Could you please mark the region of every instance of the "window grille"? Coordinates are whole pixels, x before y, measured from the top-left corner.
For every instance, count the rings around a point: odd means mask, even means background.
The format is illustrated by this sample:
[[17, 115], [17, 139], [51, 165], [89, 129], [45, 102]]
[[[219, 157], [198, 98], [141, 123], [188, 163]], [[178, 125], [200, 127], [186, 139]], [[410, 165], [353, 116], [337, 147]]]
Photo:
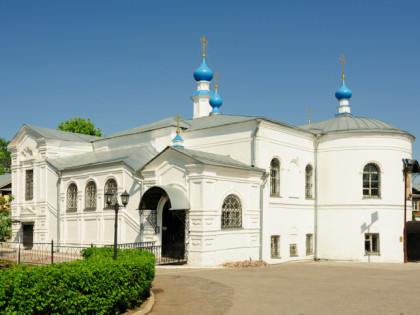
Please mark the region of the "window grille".
[[95, 182], [91, 181], [86, 185], [85, 192], [85, 209], [88, 210], [95, 210], [96, 208], [97, 193], [96, 186]]
[[418, 211], [419, 207], [418, 209], [419, 201], [417, 200], [412, 200], [412, 210], [414, 211]]
[[379, 169], [376, 165], [372, 164], [368, 164], [364, 167], [363, 174], [363, 196], [366, 197], [370, 197], [372, 198], [379, 197], [380, 193], [380, 186]]
[[297, 257], [298, 255], [298, 251], [297, 244], [290, 244], [290, 257]]
[[379, 234], [377, 233], [366, 233], [365, 236], [365, 254], [374, 254], [379, 255]]
[[113, 207], [117, 201], [118, 188], [115, 180], [111, 178], [112, 179], [108, 179], [105, 185], [104, 193], [106, 193], [109, 191], [113, 193], [112, 201], [109, 207], [107, 203], [106, 202], [106, 197], [104, 194], [104, 208], [108, 209], [112, 209], [115, 207]]
[[312, 255], [313, 253], [313, 234], [306, 234], [306, 255]]
[[229, 195], [224, 200], [222, 208], [221, 225], [222, 228], [242, 228], [242, 212], [241, 203], [239, 199], [236, 195]]
[[312, 193], [313, 181], [312, 182], [313, 174], [313, 170], [311, 165], [307, 165], [305, 171], [305, 196], [307, 199], [311, 199], [313, 197]]
[[67, 210], [70, 211], [76, 211], [77, 209], [78, 193], [76, 184], [73, 183], [69, 185], [67, 192]]
[[26, 170], [25, 189], [25, 200], [32, 200], [33, 198], [33, 170]]
[[271, 258], [280, 258], [280, 236], [278, 235], [272, 235], [271, 238]]
[[270, 195], [273, 196], [280, 196], [280, 164], [278, 159], [274, 159], [271, 161], [270, 168]]

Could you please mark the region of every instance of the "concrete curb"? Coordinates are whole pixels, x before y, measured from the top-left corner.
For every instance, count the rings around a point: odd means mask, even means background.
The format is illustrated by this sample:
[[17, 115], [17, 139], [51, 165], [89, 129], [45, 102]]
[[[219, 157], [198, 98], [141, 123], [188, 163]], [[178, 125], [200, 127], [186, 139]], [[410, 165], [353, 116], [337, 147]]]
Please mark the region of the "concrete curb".
[[147, 314], [151, 311], [153, 307], [155, 302], [154, 295], [152, 291], [150, 291], [150, 297], [143, 303], [142, 304], [139, 310], [131, 314], [134, 315], [143, 315]]

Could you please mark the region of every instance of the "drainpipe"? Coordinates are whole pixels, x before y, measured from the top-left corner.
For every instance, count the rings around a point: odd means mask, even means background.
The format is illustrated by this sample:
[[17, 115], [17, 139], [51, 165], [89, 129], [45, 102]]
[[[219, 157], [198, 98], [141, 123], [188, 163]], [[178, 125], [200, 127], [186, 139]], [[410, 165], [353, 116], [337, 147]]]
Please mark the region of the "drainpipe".
[[58, 177], [57, 186], [57, 246], [60, 246], [60, 231], [61, 233], [60, 224], [60, 201], [61, 183], [61, 171], [58, 171], [57, 173]]
[[264, 172], [262, 176], [262, 183], [260, 187], [260, 243], [259, 256], [259, 260], [263, 260], [263, 218], [264, 218], [263, 214], [264, 204], [264, 190], [269, 174], [268, 172]]
[[[268, 172], [264, 172], [262, 176], [262, 183], [260, 187], [260, 237], [259, 260], [263, 260], [263, 216], [264, 200], [263, 195], [264, 197], [264, 188], [267, 181], [268, 176]], [[256, 126], [251, 136], [251, 166], [255, 168], [256, 160], [256, 153], [257, 149], [256, 142], [256, 137], [258, 133], [260, 127], [261, 119], [257, 118], [256, 121]]]
[[251, 138], [252, 138], [251, 143], [251, 166], [254, 167], [255, 167], [256, 155], [256, 149], [257, 151], [256, 142], [256, 137], [260, 127], [261, 119], [258, 118], [256, 121], [257, 123], [256, 127], [252, 133]]
[[315, 174], [314, 179], [315, 192], [314, 211], [314, 259], [315, 261], [319, 260], [318, 255], [318, 151], [319, 141], [322, 134], [316, 134], [316, 139], [314, 151], [314, 170]]

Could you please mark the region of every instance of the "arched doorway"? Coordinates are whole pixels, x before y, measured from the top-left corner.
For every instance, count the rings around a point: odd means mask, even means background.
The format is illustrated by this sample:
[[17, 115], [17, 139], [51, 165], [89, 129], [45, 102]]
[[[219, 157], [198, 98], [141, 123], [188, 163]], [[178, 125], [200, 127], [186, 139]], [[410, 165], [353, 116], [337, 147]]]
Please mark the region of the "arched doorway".
[[186, 246], [188, 231], [188, 217], [189, 204], [185, 192], [179, 188], [172, 186], [155, 186], [148, 189], [142, 196], [139, 207], [140, 213], [148, 222], [154, 231], [154, 235], [160, 238], [161, 251], [158, 260], [162, 263], [186, 262]]

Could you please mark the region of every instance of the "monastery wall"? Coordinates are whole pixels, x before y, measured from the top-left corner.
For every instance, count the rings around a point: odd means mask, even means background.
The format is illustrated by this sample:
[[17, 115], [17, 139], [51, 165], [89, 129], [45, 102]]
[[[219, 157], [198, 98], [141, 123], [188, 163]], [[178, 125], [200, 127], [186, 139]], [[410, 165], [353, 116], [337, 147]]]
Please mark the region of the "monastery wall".
[[[322, 138], [319, 147], [318, 161], [319, 169], [319, 190], [318, 232], [319, 258], [365, 261], [403, 262], [403, 248], [404, 184], [402, 166], [402, 158], [411, 158], [411, 141], [407, 136], [388, 134], [364, 134], [350, 133], [346, 135], [327, 135]], [[363, 169], [369, 162], [379, 166], [380, 189], [379, 196], [367, 196], [363, 194]], [[371, 233], [378, 234], [379, 249], [377, 254], [365, 254], [365, 237]]]
[[312, 190], [312, 198], [307, 198], [305, 194], [305, 170], [307, 165], [314, 167], [313, 140], [313, 135], [295, 130], [286, 126], [280, 126], [269, 123], [262, 123], [256, 141], [257, 146], [256, 167], [265, 168], [269, 175], [271, 162], [275, 157], [280, 163], [279, 186], [279, 196], [271, 196], [270, 186], [271, 184], [269, 176], [263, 190], [263, 226], [262, 259], [268, 262], [275, 263], [313, 258], [313, 245], [314, 195]]

